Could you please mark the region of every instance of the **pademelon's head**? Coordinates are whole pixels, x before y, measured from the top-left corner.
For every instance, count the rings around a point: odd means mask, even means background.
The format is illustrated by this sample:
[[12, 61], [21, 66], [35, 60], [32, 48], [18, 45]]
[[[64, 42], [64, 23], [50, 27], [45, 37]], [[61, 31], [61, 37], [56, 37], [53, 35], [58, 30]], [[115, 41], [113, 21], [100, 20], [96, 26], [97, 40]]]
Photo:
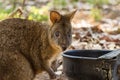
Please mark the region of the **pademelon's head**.
[[63, 52], [71, 43], [72, 39], [72, 32], [71, 21], [73, 18], [76, 11], [74, 11], [68, 14], [62, 15], [58, 12], [56, 11], [51, 11], [50, 14], [51, 27], [50, 28], [50, 35], [52, 36], [50, 36], [53, 41], [62, 48]]

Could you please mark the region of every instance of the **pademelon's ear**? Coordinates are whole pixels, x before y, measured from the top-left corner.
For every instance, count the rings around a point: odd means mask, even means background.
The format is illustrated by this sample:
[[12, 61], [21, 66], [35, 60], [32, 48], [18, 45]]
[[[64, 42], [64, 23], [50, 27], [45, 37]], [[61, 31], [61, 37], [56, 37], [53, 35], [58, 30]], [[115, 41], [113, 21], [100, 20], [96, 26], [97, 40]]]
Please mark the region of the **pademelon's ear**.
[[72, 20], [74, 16], [77, 11], [78, 10], [76, 10], [72, 12], [67, 15], [70, 20]]
[[61, 14], [56, 11], [50, 11], [50, 19], [52, 23], [59, 22], [61, 18]]

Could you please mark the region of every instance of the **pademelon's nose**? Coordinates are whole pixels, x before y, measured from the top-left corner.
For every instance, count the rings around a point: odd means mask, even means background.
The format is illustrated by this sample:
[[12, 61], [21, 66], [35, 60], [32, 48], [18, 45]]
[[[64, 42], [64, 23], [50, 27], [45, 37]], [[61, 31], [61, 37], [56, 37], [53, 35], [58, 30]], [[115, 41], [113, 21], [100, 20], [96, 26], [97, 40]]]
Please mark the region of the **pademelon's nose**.
[[64, 52], [67, 48], [68, 47], [62, 47], [62, 49]]
[[67, 48], [67, 46], [63, 45], [62, 44], [62, 49], [64, 52]]

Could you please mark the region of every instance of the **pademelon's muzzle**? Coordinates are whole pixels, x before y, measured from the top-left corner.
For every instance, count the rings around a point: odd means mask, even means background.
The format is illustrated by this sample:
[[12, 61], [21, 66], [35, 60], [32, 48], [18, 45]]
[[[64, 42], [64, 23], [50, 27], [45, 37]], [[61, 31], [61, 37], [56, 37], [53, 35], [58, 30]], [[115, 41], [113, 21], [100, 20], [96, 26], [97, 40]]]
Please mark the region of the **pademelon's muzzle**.
[[64, 52], [67, 48], [68, 47], [62, 47], [62, 49]]
[[65, 51], [67, 48], [67, 46], [63, 45], [61, 46], [63, 51]]

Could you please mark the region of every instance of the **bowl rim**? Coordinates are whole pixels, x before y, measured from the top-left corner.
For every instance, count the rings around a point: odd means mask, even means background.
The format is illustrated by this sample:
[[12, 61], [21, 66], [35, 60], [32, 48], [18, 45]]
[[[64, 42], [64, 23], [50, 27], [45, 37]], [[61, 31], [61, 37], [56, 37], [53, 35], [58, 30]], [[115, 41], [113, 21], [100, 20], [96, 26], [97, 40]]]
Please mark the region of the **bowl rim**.
[[76, 51], [111, 51], [113, 50], [104, 49], [100, 50], [102, 49], [98, 50], [100, 49], [93, 49], [89, 50], [91, 49], [85, 49], [87, 50], [83, 49], [85, 50], [80, 49], [82, 50], [78, 49], [80, 50], [68, 50], [63, 52], [62, 56], [68, 58], [79, 59], [83, 59], [90, 60], [88, 59], [92, 60], [90, 59], [95, 60], [99, 59], [96, 57], [97, 58], [91, 57], [81, 57], [79, 56], [80, 57], [70, 55], [64, 54], [66, 53]]

